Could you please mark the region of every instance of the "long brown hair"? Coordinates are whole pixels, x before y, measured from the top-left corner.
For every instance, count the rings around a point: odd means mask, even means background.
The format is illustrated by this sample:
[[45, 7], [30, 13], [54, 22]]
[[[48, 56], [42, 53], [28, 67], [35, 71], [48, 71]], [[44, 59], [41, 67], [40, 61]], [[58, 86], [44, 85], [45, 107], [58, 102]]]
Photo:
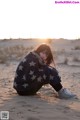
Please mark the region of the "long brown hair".
[[50, 46], [48, 44], [44, 43], [40, 45], [34, 50], [38, 55], [39, 53], [44, 51], [45, 52], [47, 56], [46, 63], [46, 64], [50, 65], [53, 61], [54, 65], [55, 65], [53, 58], [52, 52]]

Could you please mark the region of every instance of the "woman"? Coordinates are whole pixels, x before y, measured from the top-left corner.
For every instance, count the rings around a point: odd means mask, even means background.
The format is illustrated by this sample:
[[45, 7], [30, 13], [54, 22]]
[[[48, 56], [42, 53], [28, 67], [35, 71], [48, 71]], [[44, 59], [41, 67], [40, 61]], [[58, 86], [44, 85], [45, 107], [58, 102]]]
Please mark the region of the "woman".
[[[49, 84], [55, 89], [59, 96], [59, 98], [72, 98], [76, 96], [77, 95], [75, 95], [65, 88], [64, 89], [61, 83], [61, 77], [59, 75], [57, 70], [56, 70], [54, 61], [51, 49], [49, 45], [45, 44], [42, 44], [40, 45], [33, 51], [27, 54], [25, 57], [19, 64], [16, 71], [16, 75], [14, 80], [14, 84], [13, 86], [15, 90], [16, 88], [17, 93], [20, 95], [32, 95], [36, 93], [43, 85], [48, 84]], [[54, 63], [54, 67], [52, 67], [49, 65], [53, 62]]]

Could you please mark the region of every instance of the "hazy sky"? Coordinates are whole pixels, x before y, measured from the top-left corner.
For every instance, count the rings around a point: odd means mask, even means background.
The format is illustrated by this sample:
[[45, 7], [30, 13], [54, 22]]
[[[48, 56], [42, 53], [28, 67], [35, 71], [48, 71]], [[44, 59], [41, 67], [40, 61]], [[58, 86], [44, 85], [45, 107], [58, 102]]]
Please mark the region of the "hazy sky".
[[[5, 0], [0, 0], [0, 38], [25, 38], [29, 37], [46, 38], [66, 38], [71, 39], [80, 38], [80, 4], [55, 4], [55, 0]], [[56, 1], [60, 1], [58, 0], [56, 0]]]

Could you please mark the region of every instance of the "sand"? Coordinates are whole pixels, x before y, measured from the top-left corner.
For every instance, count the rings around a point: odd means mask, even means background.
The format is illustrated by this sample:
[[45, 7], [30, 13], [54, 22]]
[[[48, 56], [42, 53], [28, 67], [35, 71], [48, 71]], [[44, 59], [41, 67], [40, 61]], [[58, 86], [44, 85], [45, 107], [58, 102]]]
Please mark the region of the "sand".
[[[33, 96], [19, 96], [13, 88], [13, 82], [16, 68], [19, 62], [20, 61], [15, 59], [13, 60], [10, 59], [6, 61], [8, 62], [2, 63], [0, 63], [0, 112], [3, 111], [9, 111], [9, 114], [10, 120], [80, 120], [80, 60], [79, 55], [80, 51], [79, 49], [77, 50], [76, 51], [75, 46], [80, 46], [80, 41], [66, 41], [66, 42], [62, 40], [62, 41], [56, 40], [56, 42], [53, 41], [51, 45], [52, 45], [52, 48], [55, 48], [56, 53], [56, 57], [55, 57], [57, 65], [57, 68], [62, 78], [62, 82], [63, 86], [67, 88], [71, 91], [76, 94], [78, 98], [76, 99], [64, 100], [66, 99], [60, 99], [55, 95], [57, 94], [54, 90], [50, 85], [43, 86], [37, 94]], [[0, 43], [1, 47], [5, 48], [6, 43], [10, 46], [11, 45], [13, 45], [8, 40], [5, 44], [5, 45], [1, 43], [5, 43], [2, 41]], [[37, 43], [35, 41], [34, 46], [39, 43]], [[76, 61], [76, 59], [74, 60], [75, 57], [79, 58]], [[13, 43], [16, 44], [15, 42], [13, 39]], [[28, 42], [27, 40], [27, 45], [29, 46]], [[34, 43], [30, 44], [32, 46], [33, 44]], [[64, 61], [67, 59], [67, 62]], [[24, 43], [25, 45], [25, 40]], [[20, 41], [19, 42], [20, 44]]]

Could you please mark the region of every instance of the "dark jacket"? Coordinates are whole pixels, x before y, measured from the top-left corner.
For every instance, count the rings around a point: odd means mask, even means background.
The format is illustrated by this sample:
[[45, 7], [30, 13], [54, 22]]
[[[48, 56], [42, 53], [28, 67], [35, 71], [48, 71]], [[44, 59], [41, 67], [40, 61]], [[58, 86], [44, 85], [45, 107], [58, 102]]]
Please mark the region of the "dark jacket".
[[35, 92], [39, 90], [42, 86], [43, 85], [49, 83], [52, 85], [53, 84], [57, 84], [55, 83], [60, 82], [60, 77], [59, 79], [58, 72], [57, 73], [56, 69], [51, 68], [43, 62], [43, 61], [40, 57], [36, 52], [31, 52], [27, 54], [25, 58], [21, 61], [17, 68], [16, 73], [14, 80], [14, 84], [13, 85], [14, 89], [16, 89], [18, 91], [33, 91]]

